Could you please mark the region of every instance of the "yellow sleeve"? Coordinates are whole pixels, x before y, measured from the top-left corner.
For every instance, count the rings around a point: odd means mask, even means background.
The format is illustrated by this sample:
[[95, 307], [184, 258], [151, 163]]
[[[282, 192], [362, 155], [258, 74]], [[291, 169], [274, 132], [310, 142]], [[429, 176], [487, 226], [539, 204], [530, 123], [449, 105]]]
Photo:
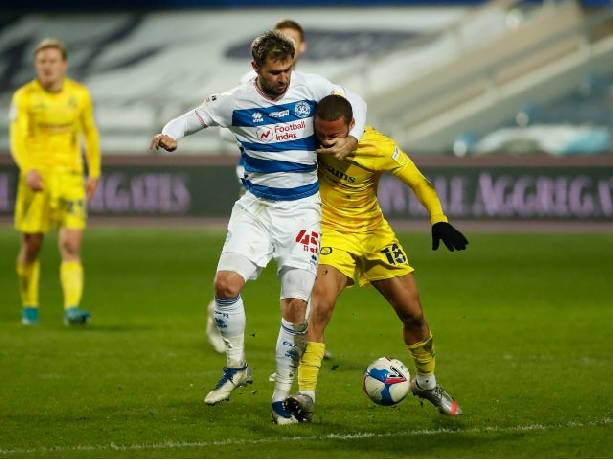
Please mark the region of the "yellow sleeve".
[[18, 92], [14, 94], [11, 104], [9, 113], [10, 125], [10, 149], [12, 157], [22, 172], [23, 173], [27, 172], [29, 168], [28, 156], [26, 146], [26, 141], [28, 133], [28, 124], [29, 118], [24, 93]]
[[350, 161], [368, 170], [375, 172], [390, 172], [411, 188], [423, 206], [428, 210], [432, 224], [439, 222], [447, 222], [447, 218], [443, 212], [439, 198], [434, 187], [421, 173], [405, 152], [401, 150], [394, 140], [368, 126], [357, 150], [350, 157]]
[[95, 123], [93, 112], [93, 106], [89, 92], [90, 91], [84, 90], [85, 93], [83, 107], [81, 115], [81, 125], [86, 143], [86, 156], [88, 165], [89, 177], [96, 178], [100, 176], [101, 168], [101, 156], [99, 139], [99, 135]]
[[429, 180], [425, 178], [414, 163], [405, 152], [396, 147], [392, 156], [396, 164], [389, 169], [391, 173], [404, 183], [411, 187], [420, 202], [429, 212], [432, 225], [439, 222], [447, 222], [448, 220], [442, 209], [441, 203], [434, 187]]

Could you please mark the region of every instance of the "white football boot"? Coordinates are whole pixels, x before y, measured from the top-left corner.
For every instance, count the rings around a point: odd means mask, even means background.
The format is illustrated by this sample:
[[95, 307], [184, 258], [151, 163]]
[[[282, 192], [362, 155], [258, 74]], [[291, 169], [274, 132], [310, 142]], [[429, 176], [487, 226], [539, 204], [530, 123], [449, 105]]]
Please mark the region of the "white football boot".
[[224, 368], [224, 373], [214, 389], [209, 392], [205, 397], [204, 402], [209, 405], [214, 405], [222, 401], [229, 400], [230, 393], [239, 387], [251, 384], [253, 381], [251, 370], [246, 363], [242, 368]]

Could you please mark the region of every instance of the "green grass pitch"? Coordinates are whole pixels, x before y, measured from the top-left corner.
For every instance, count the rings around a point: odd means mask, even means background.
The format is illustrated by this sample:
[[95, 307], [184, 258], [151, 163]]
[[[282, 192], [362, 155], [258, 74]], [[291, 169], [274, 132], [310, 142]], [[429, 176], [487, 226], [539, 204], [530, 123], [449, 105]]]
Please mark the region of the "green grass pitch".
[[335, 359], [325, 362], [321, 372], [316, 416], [313, 424], [283, 427], [270, 423], [271, 384], [267, 380], [274, 367], [273, 351], [279, 324], [278, 287], [273, 267], [269, 267], [258, 281], [248, 284], [243, 296], [247, 307], [247, 358], [254, 371], [255, 384], [232, 395], [230, 403], [208, 408], [201, 400], [218, 379], [225, 360], [210, 350], [204, 336], [205, 306], [212, 294], [212, 280], [224, 233], [175, 229], [90, 229], [84, 247], [86, 286], [83, 306], [93, 312], [93, 324], [85, 329], [67, 329], [63, 324], [55, 237], [49, 236], [42, 255], [41, 326], [27, 329], [19, 324], [20, 309], [14, 265], [19, 235], [8, 229], [1, 229], [0, 236], [0, 457], [371, 457], [610, 457], [613, 452], [613, 234], [468, 233], [471, 244], [467, 253], [431, 252], [427, 233], [400, 234], [413, 263], [426, 314], [436, 339], [438, 380], [457, 397], [466, 414], [459, 418], [446, 418], [411, 396], [394, 408], [374, 406], [361, 391], [362, 370], [381, 355], [396, 356], [415, 369], [402, 343], [399, 320], [374, 289], [349, 289], [342, 296], [326, 336]]

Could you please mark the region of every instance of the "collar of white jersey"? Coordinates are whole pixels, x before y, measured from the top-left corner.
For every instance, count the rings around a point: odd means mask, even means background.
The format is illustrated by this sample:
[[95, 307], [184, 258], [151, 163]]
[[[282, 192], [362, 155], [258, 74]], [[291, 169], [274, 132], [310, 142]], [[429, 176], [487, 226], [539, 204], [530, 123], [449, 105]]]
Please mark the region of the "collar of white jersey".
[[290, 82], [284, 93], [275, 98], [272, 98], [261, 90], [257, 84], [257, 80], [259, 75], [256, 74], [256, 78], [253, 79], [253, 83], [256, 90], [259, 94], [267, 100], [272, 102], [276, 102], [280, 100], [285, 96], [292, 86], [294, 81], [294, 77], [296, 73], [293, 69], [290, 78]]

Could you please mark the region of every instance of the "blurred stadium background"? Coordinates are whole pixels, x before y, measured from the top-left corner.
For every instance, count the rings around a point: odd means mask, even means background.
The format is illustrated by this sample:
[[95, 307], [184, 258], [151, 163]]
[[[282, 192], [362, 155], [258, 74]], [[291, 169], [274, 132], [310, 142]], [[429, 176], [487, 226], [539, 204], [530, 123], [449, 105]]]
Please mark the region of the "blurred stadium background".
[[[547, 220], [593, 222], [613, 221], [613, 15], [610, 1], [457, 1], [435, 2], [391, 1], [387, 2], [343, 1], [334, 6], [322, 1], [153, 1], [79, 3], [64, 0], [37, 7], [37, 2], [22, 2], [3, 12], [0, 24], [0, 112], [7, 114], [12, 92], [33, 77], [32, 49], [41, 38], [54, 35], [67, 43], [71, 76], [91, 87], [102, 141], [104, 172], [102, 185], [90, 209], [95, 216], [227, 217], [238, 187], [232, 173], [239, 151], [214, 128], [182, 141], [178, 152], [170, 156], [147, 151], [148, 140], [167, 120], [199, 103], [206, 95], [232, 87], [249, 68], [249, 45], [254, 36], [284, 18], [293, 18], [305, 27], [308, 48], [300, 63], [301, 70], [320, 73], [362, 94], [369, 104], [369, 123], [398, 140], [435, 183], [450, 216], [456, 219], [522, 221]], [[409, 192], [389, 177], [381, 182], [380, 197], [387, 216], [396, 220], [422, 219], [424, 212]], [[17, 175], [8, 154], [8, 116], [0, 117], [0, 216], [11, 216]]]

